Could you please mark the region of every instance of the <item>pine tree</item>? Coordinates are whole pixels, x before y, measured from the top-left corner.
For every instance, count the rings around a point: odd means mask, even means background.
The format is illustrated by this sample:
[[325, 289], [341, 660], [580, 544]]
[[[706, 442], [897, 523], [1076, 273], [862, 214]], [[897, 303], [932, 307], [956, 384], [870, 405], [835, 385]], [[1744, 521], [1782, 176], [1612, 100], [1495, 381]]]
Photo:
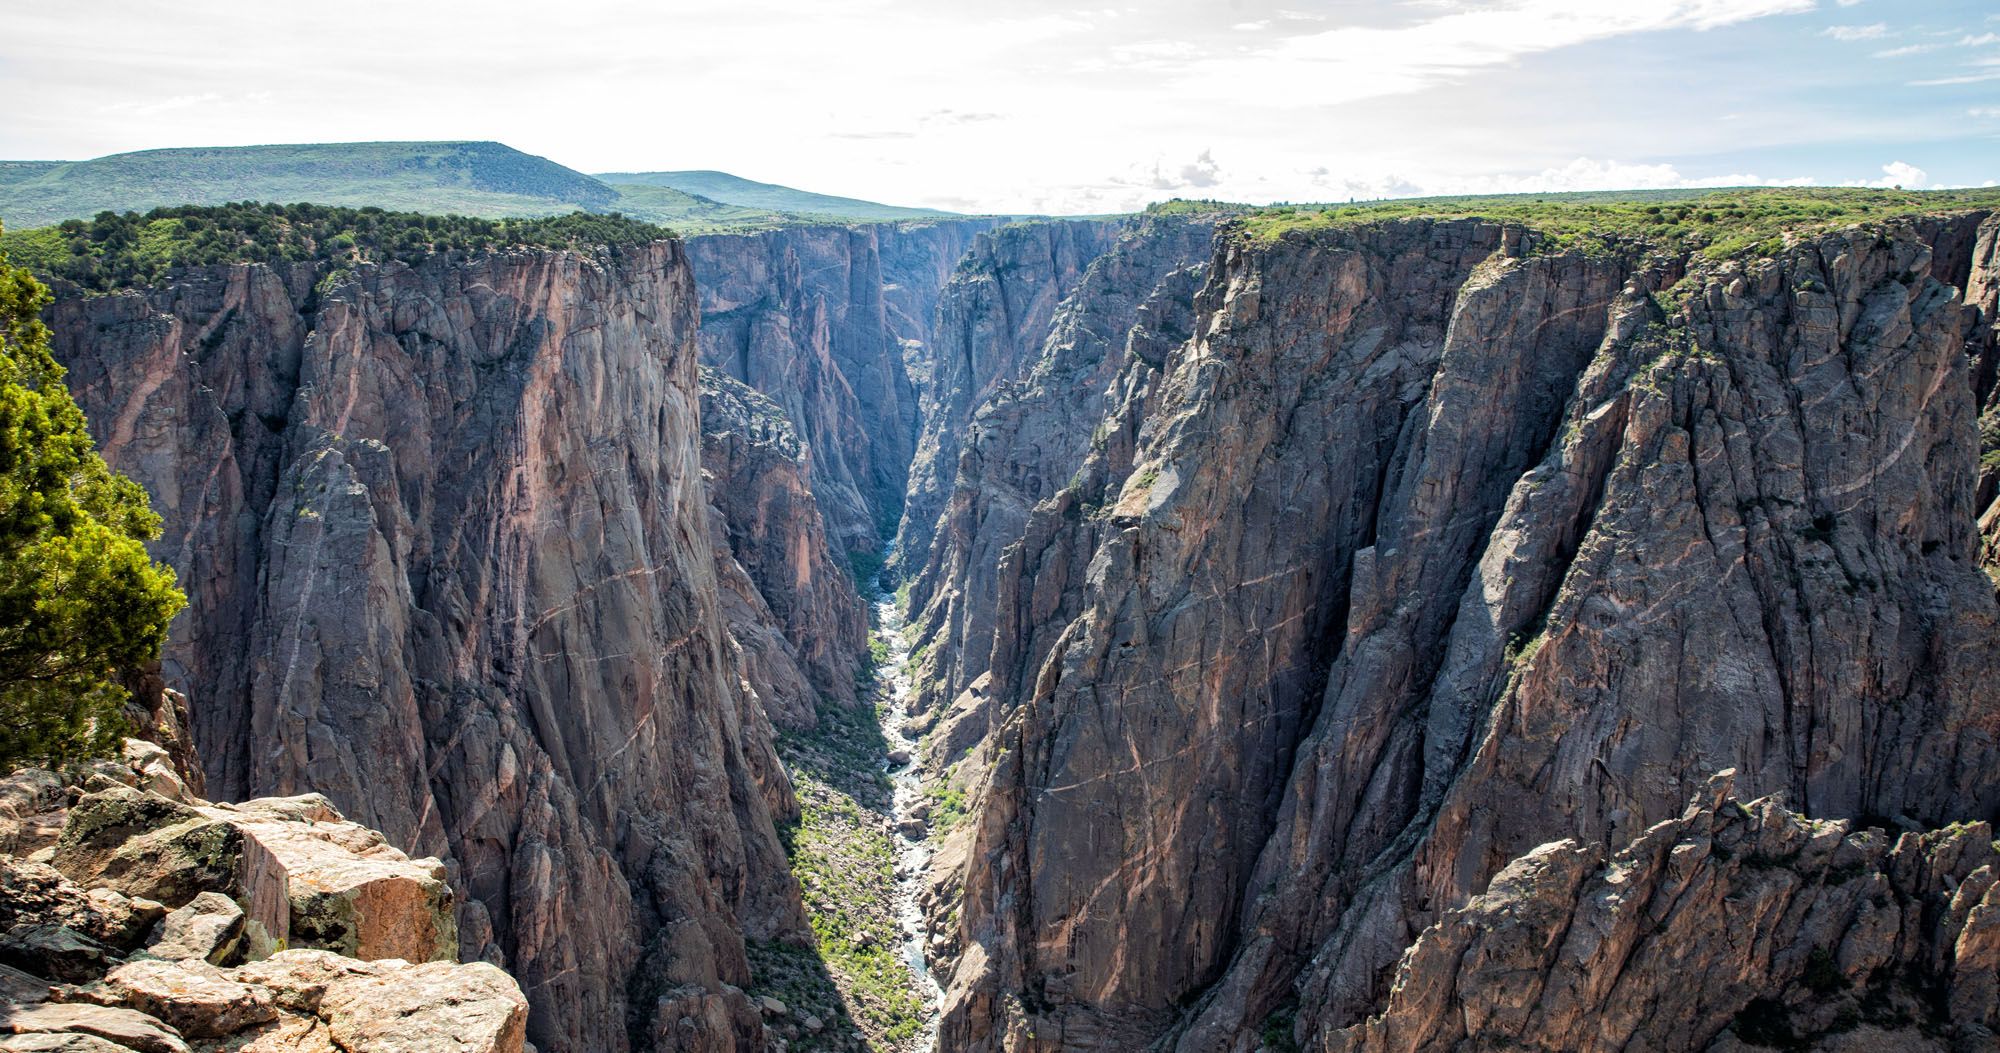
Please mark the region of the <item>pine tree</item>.
[[127, 697], [118, 676], [158, 658], [171, 619], [186, 603], [170, 569], [150, 561], [143, 543], [158, 535], [159, 521], [138, 484], [111, 471], [97, 452], [83, 416], [63, 383], [64, 371], [50, 352], [48, 328], [38, 319], [51, 294], [27, 272], [0, 258], [0, 771], [26, 763], [58, 764], [114, 752], [126, 728], [121, 709]]

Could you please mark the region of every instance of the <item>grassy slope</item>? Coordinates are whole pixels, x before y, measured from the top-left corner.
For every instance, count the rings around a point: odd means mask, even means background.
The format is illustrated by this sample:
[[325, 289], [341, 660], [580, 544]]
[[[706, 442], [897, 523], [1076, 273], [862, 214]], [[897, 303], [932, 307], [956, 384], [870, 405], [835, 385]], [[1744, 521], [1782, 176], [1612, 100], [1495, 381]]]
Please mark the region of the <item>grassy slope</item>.
[[624, 191], [636, 186], [667, 187], [722, 203], [755, 209], [818, 216], [876, 220], [892, 220], [947, 216], [952, 214], [936, 210], [887, 205], [871, 201], [813, 193], [779, 185], [752, 181], [720, 171], [684, 171], [598, 174], [597, 178]]

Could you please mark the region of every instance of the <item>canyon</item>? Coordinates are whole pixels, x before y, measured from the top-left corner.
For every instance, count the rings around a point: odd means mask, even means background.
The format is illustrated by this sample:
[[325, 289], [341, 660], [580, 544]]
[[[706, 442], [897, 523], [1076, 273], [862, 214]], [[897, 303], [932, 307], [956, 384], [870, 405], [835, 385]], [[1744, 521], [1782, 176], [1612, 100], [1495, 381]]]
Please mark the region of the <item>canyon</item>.
[[[205, 794], [223, 802], [311, 793], [408, 854], [436, 858], [461, 959], [505, 969], [529, 1003], [523, 1037], [541, 1051], [875, 1048], [954, 1050], [1989, 1049], [2000, 1026], [2000, 868], [1991, 831], [2000, 791], [2000, 210], [1964, 206], [1815, 229], [1736, 254], [1664, 246], [1612, 230], [1583, 243], [1525, 222], [1434, 216], [1258, 228], [1237, 208], [1185, 202], [1132, 217], [1074, 220], [920, 219], [364, 264], [238, 263], [98, 296], [62, 288], [46, 320], [107, 461], [145, 485], [166, 526], [153, 549], [189, 591], [160, 675], [187, 698]], [[830, 829], [868, 847], [810, 868]], [[875, 927], [837, 932], [835, 907]]]

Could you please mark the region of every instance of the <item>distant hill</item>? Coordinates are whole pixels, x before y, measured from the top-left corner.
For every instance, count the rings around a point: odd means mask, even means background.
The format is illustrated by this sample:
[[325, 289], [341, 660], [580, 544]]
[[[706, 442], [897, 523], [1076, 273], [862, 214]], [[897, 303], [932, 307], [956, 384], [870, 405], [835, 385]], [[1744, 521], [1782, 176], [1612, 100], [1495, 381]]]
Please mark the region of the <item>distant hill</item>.
[[628, 192], [634, 186], [667, 187], [725, 204], [796, 214], [876, 220], [914, 219], [955, 215], [939, 210], [888, 205], [870, 201], [814, 193], [780, 185], [758, 182], [718, 171], [696, 170], [628, 173], [598, 173], [595, 178]]
[[766, 228], [804, 222], [889, 220], [946, 215], [758, 183], [717, 172], [644, 173], [615, 177], [617, 185], [496, 142], [372, 142], [170, 149], [117, 154], [84, 161], [0, 161], [0, 223], [18, 230], [93, 216], [102, 211], [144, 212], [157, 207], [250, 201], [317, 204], [490, 218], [547, 216], [575, 211], [615, 212], [689, 233]]
[[492, 142], [380, 142], [150, 150], [74, 162], [0, 162], [0, 219], [11, 225], [32, 226], [109, 211], [143, 211], [159, 206], [253, 200], [287, 203], [299, 202], [488, 216], [536, 216], [576, 210], [603, 211], [613, 208], [619, 192], [598, 181], [553, 162]]

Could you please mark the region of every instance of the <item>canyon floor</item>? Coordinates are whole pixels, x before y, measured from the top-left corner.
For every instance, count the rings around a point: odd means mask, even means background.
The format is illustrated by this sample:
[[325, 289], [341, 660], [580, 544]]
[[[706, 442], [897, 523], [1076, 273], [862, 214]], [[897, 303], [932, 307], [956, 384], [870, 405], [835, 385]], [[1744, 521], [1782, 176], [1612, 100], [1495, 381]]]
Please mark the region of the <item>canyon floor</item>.
[[818, 947], [810, 951], [775, 943], [752, 945], [753, 994], [778, 1000], [785, 1010], [763, 1003], [774, 1027], [794, 1050], [876, 1050], [915, 1053], [936, 1048], [940, 991], [925, 959], [926, 921], [919, 901], [934, 808], [915, 758], [917, 736], [906, 708], [912, 694], [904, 616], [894, 595], [882, 587], [879, 570], [865, 568], [858, 582], [870, 598], [870, 656], [856, 680], [861, 706], [822, 706], [814, 731], [780, 735], [778, 752], [800, 798], [801, 818], [779, 830], [805, 897]]

